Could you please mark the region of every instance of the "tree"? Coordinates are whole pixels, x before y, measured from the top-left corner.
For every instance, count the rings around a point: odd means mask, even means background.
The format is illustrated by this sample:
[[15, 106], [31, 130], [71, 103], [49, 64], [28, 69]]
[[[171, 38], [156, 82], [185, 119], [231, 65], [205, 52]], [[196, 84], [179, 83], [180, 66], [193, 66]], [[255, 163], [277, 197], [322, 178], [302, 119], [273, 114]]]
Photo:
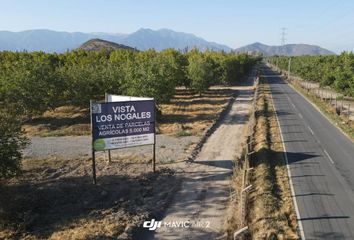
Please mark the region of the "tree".
[[[335, 55], [321, 56], [300, 56], [292, 57], [291, 68], [292, 74], [295, 74], [308, 81], [319, 82], [321, 86], [329, 86], [341, 93], [348, 96], [354, 96], [354, 54], [351, 52], [342, 52], [339, 56]], [[279, 56], [270, 58], [272, 62], [276, 61], [280, 63], [279, 67], [284, 70], [287, 70], [287, 65], [288, 57], [280, 57]]]
[[106, 51], [91, 51], [77, 50], [59, 54], [51, 54], [40, 52], [0, 52], [0, 102], [17, 103], [17, 107], [22, 109], [28, 117], [41, 114], [46, 111], [66, 104], [88, 107], [89, 99], [103, 100], [104, 93], [154, 97], [158, 103], [168, 102], [173, 96], [177, 86], [191, 87], [200, 94], [213, 84], [232, 83], [239, 79], [255, 61], [245, 54], [239, 54], [211, 51], [206, 51], [202, 53], [195, 49], [185, 54], [169, 48], [160, 52], [152, 50], [139, 52], [126, 50]]
[[[20, 168], [20, 161], [22, 157], [21, 151], [28, 143], [26, 138], [22, 134], [21, 127], [22, 121], [18, 113], [13, 110], [6, 109], [5, 106], [0, 106], [0, 162], [0, 178], [4, 178], [14, 176], [19, 172]], [[10, 109], [15, 109], [13, 105]]]
[[47, 110], [55, 107], [59, 105], [59, 101], [62, 90], [62, 84], [55, 71], [57, 60], [55, 55], [51, 55], [35, 52], [37, 53], [20, 53], [17, 58], [7, 62], [2, 68], [0, 79], [0, 94], [1, 96], [0, 101], [5, 99], [9, 102], [17, 103], [17, 107], [21, 108], [26, 115], [29, 116], [42, 113]]
[[152, 97], [156, 99], [157, 104], [168, 102], [172, 97], [175, 91], [176, 81], [174, 74], [176, 69], [167, 61], [165, 57], [153, 50], [149, 50], [144, 52], [140, 52], [136, 54], [134, 59], [129, 60], [124, 67], [125, 76], [124, 85], [125, 92], [127, 95]]
[[188, 76], [191, 81], [191, 88], [201, 95], [202, 93], [208, 89], [210, 85], [213, 80], [214, 75], [213, 72], [213, 66], [209, 58], [205, 58], [202, 54], [197, 51], [192, 51], [194, 52], [191, 52], [188, 59], [189, 63], [187, 72]]

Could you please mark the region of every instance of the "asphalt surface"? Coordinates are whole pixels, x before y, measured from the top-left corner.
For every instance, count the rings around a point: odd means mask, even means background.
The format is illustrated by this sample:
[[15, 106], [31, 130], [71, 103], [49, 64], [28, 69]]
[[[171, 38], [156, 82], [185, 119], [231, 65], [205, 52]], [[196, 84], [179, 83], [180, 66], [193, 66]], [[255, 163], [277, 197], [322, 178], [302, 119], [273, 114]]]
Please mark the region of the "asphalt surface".
[[354, 145], [352, 141], [333, 125], [310, 103], [283, 81], [281, 77], [267, 67], [264, 67], [263, 75], [268, 79], [285, 146], [289, 169], [291, 174], [290, 178], [293, 186], [298, 213], [298, 221], [300, 225], [300, 230], [305, 239], [354, 239]]

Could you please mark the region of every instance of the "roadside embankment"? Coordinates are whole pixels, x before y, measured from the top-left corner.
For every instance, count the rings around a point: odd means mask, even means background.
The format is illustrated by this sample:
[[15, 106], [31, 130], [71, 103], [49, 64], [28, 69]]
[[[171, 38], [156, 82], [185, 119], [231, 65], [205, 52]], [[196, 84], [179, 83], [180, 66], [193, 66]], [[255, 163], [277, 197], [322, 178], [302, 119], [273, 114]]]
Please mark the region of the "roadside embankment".
[[261, 79], [255, 101], [255, 122], [251, 127], [249, 139], [249, 145], [245, 147], [244, 155], [238, 164], [239, 168], [235, 168], [233, 172], [232, 185], [232, 191], [229, 210], [232, 214], [228, 217], [228, 228], [227, 226], [228, 239], [234, 239], [234, 235], [237, 231], [249, 227], [243, 233], [236, 236], [248, 239], [298, 239], [297, 230], [297, 221], [292, 199], [280, 133], [276, 117], [273, 106], [268, 84]]

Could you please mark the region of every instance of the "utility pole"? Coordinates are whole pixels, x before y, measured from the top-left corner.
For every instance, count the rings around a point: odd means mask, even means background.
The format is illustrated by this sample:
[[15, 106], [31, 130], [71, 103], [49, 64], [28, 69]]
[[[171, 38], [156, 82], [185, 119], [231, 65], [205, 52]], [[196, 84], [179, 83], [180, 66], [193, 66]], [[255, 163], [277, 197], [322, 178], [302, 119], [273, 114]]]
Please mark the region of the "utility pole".
[[291, 63], [291, 57], [289, 58], [288, 67], [288, 80], [290, 77]]
[[[287, 33], [286, 32], [287, 28], [283, 27], [281, 29], [281, 48], [279, 50], [279, 55], [282, 55], [283, 50], [285, 52], [283, 48], [283, 45], [284, 47], [286, 41], [286, 37]], [[277, 56], [276, 68], [279, 69], [278, 66], [278, 58]]]
[[286, 32], [287, 28], [283, 27], [282, 29], [281, 27], [281, 46], [284, 46], [286, 41], [286, 37], [287, 33]]

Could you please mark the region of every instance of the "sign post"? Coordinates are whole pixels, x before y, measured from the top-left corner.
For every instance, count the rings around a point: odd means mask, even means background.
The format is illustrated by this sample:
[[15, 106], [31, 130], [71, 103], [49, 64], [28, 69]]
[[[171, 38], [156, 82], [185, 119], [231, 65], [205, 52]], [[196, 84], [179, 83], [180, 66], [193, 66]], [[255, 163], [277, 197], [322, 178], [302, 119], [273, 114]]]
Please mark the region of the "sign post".
[[[101, 151], [138, 146], [147, 145], [154, 145], [153, 152], [153, 170], [155, 173], [155, 144], [156, 140], [155, 133], [155, 101], [151, 98], [141, 98], [122, 96], [115, 96], [118, 97], [124, 97], [123, 101], [116, 101], [113, 99], [114, 95], [108, 95], [107, 99], [110, 102], [98, 103], [90, 101], [92, 135], [92, 151], [93, 167], [94, 183], [96, 182], [95, 165], [95, 151]], [[109, 160], [110, 158], [110, 151], [109, 153]]]
[[[96, 178], [96, 171], [95, 164], [96, 166], [95, 160], [95, 156], [94, 143], [92, 138], [91, 148], [92, 150], [92, 161], [93, 177], [93, 184], [96, 184], [97, 183]], [[90, 116], [91, 124], [91, 134], [93, 134], [93, 121], [92, 114], [89, 114], [92, 116]], [[92, 113], [92, 100], [90, 100], [90, 112]]]
[[[108, 163], [111, 163], [111, 151], [109, 148], [108, 153]], [[108, 102], [108, 95], [109, 94], [105, 93], [105, 102]]]
[[[154, 134], [154, 138], [153, 151], [153, 157], [152, 161], [153, 165], [153, 171], [155, 174], [156, 168], [156, 160], [155, 155], [156, 157], [155, 153], [156, 155], [156, 134]], [[156, 117], [156, 109], [154, 105], [154, 114]]]

